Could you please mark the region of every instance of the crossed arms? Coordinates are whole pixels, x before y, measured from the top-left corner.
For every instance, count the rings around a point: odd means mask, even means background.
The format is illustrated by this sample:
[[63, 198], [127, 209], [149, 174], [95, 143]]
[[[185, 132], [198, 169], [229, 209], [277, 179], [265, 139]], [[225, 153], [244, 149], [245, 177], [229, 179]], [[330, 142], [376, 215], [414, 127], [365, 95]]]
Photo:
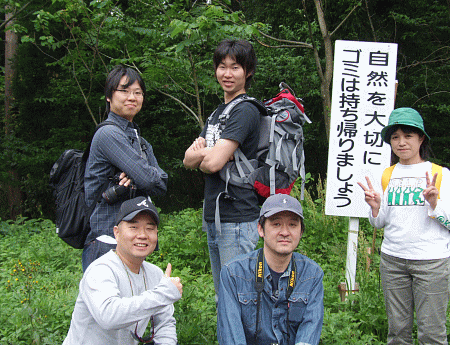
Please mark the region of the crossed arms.
[[186, 151], [183, 163], [186, 168], [193, 169], [199, 168], [203, 172], [209, 174], [220, 171], [223, 167], [233, 156], [234, 152], [238, 147], [239, 143], [233, 140], [227, 139], [219, 139], [215, 146], [210, 148], [206, 146], [206, 139], [198, 136]]

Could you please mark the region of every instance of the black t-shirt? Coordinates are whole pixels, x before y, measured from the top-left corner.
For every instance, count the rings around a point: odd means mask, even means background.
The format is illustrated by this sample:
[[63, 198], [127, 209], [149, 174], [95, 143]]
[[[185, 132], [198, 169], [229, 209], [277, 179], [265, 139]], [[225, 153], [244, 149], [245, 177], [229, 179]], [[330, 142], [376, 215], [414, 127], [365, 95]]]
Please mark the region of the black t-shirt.
[[278, 298], [279, 294], [278, 287], [279, 280], [284, 273], [285, 272], [277, 272], [271, 269], [269, 265], [270, 274], [271, 272], [272, 282], [272, 290], [274, 297]]
[[[208, 147], [213, 147], [219, 139], [228, 139], [233, 140], [239, 143], [239, 147], [243, 153], [248, 159], [252, 159], [256, 158], [259, 136], [260, 113], [256, 106], [249, 102], [241, 102], [232, 110], [222, 133], [220, 131], [218, 120], [220, 115], [228, 104], [221, 104], [205, 127], [200, 135], [205, 138]], [[228, 194], [236, 200], [227, 199], [222, 197], [220, 200], [220, 221], [223, 223], [248, 222], [253, 221], [259, 217], [259, 207], [257, 193], [253, 190], [235, 186], [228, 184]], [[215, 218], [215, 206], [217, 195], [225, 190], [225, 183], [220, 177], [218, 172], [213, 174], [205, 174], [205, 209], [204, 216], [207, 222], [214, 222]]]

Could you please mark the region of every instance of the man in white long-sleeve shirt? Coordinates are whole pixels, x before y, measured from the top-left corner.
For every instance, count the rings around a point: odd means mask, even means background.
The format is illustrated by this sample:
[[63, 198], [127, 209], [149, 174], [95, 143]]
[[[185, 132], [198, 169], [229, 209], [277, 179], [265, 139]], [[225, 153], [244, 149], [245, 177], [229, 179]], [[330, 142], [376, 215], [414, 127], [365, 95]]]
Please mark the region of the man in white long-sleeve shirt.
[[[160, 268], [145, 261], [145, 258], [156, 248], [159, 217], [157, 210], [148, 198], [139, 197], [124, 202], [120, 209], [114, 229], [114, 234], [117, 241], [116, 251], [111, 251], [94, 261], [87, 269], [81, 281], [69, 331], [63, 345], [136, 344], [140, 342], [149, 343], [151, 337], [155, 344], [177, 344], [177, 339], [173, 303], [180, 299], [182, 294], [182, 286], [179, 277], [170, 277], [172, 265], [168, 264], [165, 274]], [[149, 322], [151, 320], [150, 335], [143, 337]]]

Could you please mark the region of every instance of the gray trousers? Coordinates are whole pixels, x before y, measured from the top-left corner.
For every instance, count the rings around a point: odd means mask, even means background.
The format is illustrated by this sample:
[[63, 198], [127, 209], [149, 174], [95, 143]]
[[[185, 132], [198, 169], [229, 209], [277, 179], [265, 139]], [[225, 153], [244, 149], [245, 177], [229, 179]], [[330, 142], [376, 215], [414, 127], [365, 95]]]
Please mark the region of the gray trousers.
[[431, 260], [407, 260], [394, 257], [381, 253], [380, 270], [389, 328], [387, 345], [413, 345], [412, 332], [415, 310], [417, 321], [419, 345], [447, 345], [446, 322], [446, 314], [449, 297], [450, 258]]

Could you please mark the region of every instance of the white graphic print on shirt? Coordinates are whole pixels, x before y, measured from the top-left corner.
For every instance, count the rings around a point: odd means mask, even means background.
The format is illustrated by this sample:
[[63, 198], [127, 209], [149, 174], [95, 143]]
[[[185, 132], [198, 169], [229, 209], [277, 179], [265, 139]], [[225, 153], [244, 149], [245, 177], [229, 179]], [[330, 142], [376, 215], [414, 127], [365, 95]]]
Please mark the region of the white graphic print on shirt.
[[208, 125], [205, 136], [206, 146], [209, 147], [214, 147], [214, 146], [220, 138], [221, 134], [219, 123], [213, 125], [212, 124], [208, 124]]

